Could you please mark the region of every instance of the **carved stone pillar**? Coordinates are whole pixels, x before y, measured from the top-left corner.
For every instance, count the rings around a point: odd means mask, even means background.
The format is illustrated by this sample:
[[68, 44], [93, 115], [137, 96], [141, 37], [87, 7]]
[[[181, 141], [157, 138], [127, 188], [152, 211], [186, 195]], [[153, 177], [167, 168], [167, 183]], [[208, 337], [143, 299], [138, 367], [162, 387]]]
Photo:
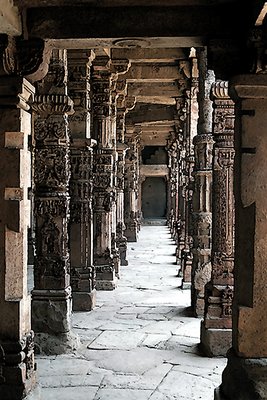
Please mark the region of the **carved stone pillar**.
[[221, 389], [216, 390], [215, 398], [231, 400], [265, 400], [267, 395], [266, 385], [267, 367], [267, 315], [266, 311], [267, 297], [266, 250], [267, 218], [266, 189], [267, 185], [267, 159], [266, 155], [267, 143], [266, 131], [267, 117], [267, 75], [239, 75], [229, 82], [231, 97], [236, 101], [235, 148], [236, 152], [234, 169], [235, 177], [234, 183], [236, 215], [235, 242], [234, 292], [233, 305], [233, 348], [228, 354], [228, 363], [223, 373]]
[[207, 71], [206, 60], [206, 55], [204, 51], [200, 49], [199, 54], [199, 68], [200, 72], [199, 81], [199, 111], [198, 132], [193, 141], [195, 148], [194, 192], [192, 201], [193, 209], [192, 221], [193, 225], [193, 246], [192, 251], [193, 255], [192, 272], [192, 285], [191, 289], [192, 299], [192, 307], [194, 315], [198, 317], [203, 317], [204, 313], [204, 302], [205, 285], [211, 280], [211, 264], [210, 260], [211, 252], [211, 239], [212, 217], [211, 209], [212, 177], [212, 150], [213, 146], [212, 127], [212, 102], [210, 99], [210, 94], [211, 86], [214, 81], [214, 75], [213, 71]]
[[71, 273], [71, 282], [73, 302], [73, 311], [89, 311], [94, 308], [96, 299], [95, 280], [95, 268], [93, 264], [93, 212], [92, 203], [93, 167], [92, 163], [93, 159], [93, 151], [92, 146], [95, 144], [93, 140], [87, 139], [73, 139], [70, 147], [71, 153], [71, 167], [70, 190], [71, 201], [70, 202], [70, 251]]
[[94, 173], [94, 262], [96, 269], [96, 288], [99, 290], [113, 290], [116, 286], [116, 280], [112, 249], [112, 228], [113, 206], [115, 199], [114, 176], [114, 153], [112, 140], [111, 121], [111, 83], [110, 58], [104, 55], [102, 56], [97, 56], [93, 63], [92, 84], [93, 128], [92, 130], [93, 138], [97, 140], [98, 144], [95, 156], [93, 169]]
[[119, 271], [120, 265], [128, 265], [128, 261], [126, 260], [127, 244], [127, 239], [124, 233], [125, 229], [124, 218], [124, 185], [125, 163], [125, 155], [127, 148], [124, 142], [125, 132], [125, 119], [127, 111], [135, 105], [131, 103], [132, 98], [127, 96], [127, 84], [122, 75], [127, 72], [130, 66], [129, 60], [123, 59], [125, 60], [112, 60], [112, 66], [115, 71], [118, 78], [116, 81], [114, 107], [115, 111], [114, 128], [115, 132], [114, 137], [114, 157], [115, 161], [114, 166], [114, 185], [116, 192], [116, 198], [114, 212], [113, 243], [113, 253], [114, 259], [118, 261], [115, 262], [115, 266], [117, 277], [119, 277]]
[[128, 148], [129, 148], [126, 153], [125, 162], [125, 215], [124, 213], [126, 227], [125, 234], [129, 242], [136, 242], [138, 237], [138, 221], [137, 202], [138, 180], [138, 172], [137, 168], [138, 158], [138, 151], [137, 144], [138, 136], [134, 133], [127, 136], [125, 140]]
[[91, 109], [90, 98], [90, 70], [91, 64], [94, 58], [94, 53], [90, 51], [73, 50], [68, 52], [68, 92], [71, 98], [74, 102], [74, 109], [75, 113], [69, 117], [69, 124], [71, 136], [70, 155], [71, 168], [70, 187], [70, 221], [69, 225], [70, 245], [71, 281], [73, 304], [73, 310], [78, 311], [91, 311], [95, 305], [96, 296], [95, 283], [95, 269], [93, 265], [93, 223], [92, 194], [93, 174], [92, 170], [93, 154], [93, 147], [96, 142], [90, 138], [90, 113]]
[[0, 330], [0, 398], [7, 400], [19, 400], [25, 397], [30, 390], [34, 388], [36, 381], [34, 355], [34, 335], [31, 329], [30, 310], [30, 298], [27, 287], [27, 233], [30, 222], [30, 203], [28, 199], [28, 190], [31, 185], [31, 158], [28, 148], [29, 144], [28, 137], [31, 133], [31, 116], [28, 103], [34, 93], [34, 88], [26, 79], [15, 77], [0, 77], [0, 117], [1, 121], [0, 132], [0, 267], [0, 313], [1, 317]]
[[169, 206], [168, 225], [170, 229], [171, 234], [174, 240], [178, 239], [177, 238], [177, 232], [178, 210], [178, 171], [179, 149], [179, 143], [175, 133], [174, 133], [168, 142], [167, 148], [169, 157]]
[[181, 287], [184, 289], [191, 289], [192, 271], [192, 261], [193, 257], [192, 252], [192, 247], [193, 243], [192, 236], [192, 196], [194, 184], [193, 171], [195, 162], [193, 140], [197, 133], [198, 103], [197, 104], [198, 82], [198, 64], [195, 52], [195, 50], [191, 49], [190, 57], [191, 63], [191, 70], [190, 89], [186, 91], [187, 107], [187, 111], [185, 145], [185, 157], [184, 161], [185, 171], [185, 185], [184, 189], [185, 207], [185, 245], [181, 252], [181, 267], [182, 283]]
[[117, 146], [118, 159], [117, 164], [117, 225], [116, 230], [117, 236], [116, 238], [117, 244], [120, 254], [121, 265], [125, 266], [129, 264], [126, 258], [127, 252], [127, 239], [124, 233], [125, 229], [124, 218], [124, 185], [125, 163], [125, 154], [128, 147], [123, 143], [118, 143]]
[[212, 266], [211, 281], [206, 285], [205, 302], [205, 314], [201, 329], [201, 345], [203, 349], [208, 355], [215, 356], [225, 356], [227, 351], [231, 347], [232, 337], [232, 309], [233, 287], [234, 245], [234, 207], [233, 184], [234, 144], [234, 102], [228, 97], [228, 82], [222, 81], [217, 81], [212, 88], [212, 97], [214, 101], [213, 130], [215, 143], [214, 148], [213, 166], [212, 233], [212, 247], [211, 260]]
[[47, 78], [38, 87], [42, 93], [43, 89], [47, 93], [36, 95], [32, 106], [34, 113], [34, 185], [35, 201], [34, 205], [36, 240], [36, 253], [34, 267], [34, 288], [32, 294], [32, 322], [36, 335], [36, 339], [40, 351], [51, 354], [58, 354], [77, 346], [77, 339], [71, 332], [71, 298], [70, 275], [70, 264], [68, 244], [69, 200], [70, 157], [69, 150], [69, 136], [67, 114], [72, 112], [73, 103], [65, 93], [65, 79], [66, 57], [64, 51], [54, 52]]

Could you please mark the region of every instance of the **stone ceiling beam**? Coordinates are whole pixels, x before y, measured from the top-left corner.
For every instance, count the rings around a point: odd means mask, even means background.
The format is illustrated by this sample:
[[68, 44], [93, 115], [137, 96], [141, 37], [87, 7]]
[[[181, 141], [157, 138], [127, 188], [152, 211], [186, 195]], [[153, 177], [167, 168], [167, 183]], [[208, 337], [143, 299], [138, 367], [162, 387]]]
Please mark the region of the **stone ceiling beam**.
[[[168, 0], [168, 2], [160, 0], [127, 0], [127, 6], [168, 6], [194, 6], [198, 5], [203, 6], [211, 4], [211, 0]], [[59, 6], [73, 5], [73, 0], [15, 0], [14, 2], [24, 7], [39, 7], [61, 5]], [[125, 0], [79, 0], [80, 4], [84, 3], [92, 6], [103, 7], [120, 7], [125, 5]], [[236, 0], [216, 0], [216, 3], [227, 4], [236, 2]]]
[[178, 83], [174, 82], [164, 83], [155, 82], [157, 83], [144, 83], [134, 82], [132, 83], [128, 83], [128, 94], [136, 97], [136, 101], [139, 103], [145, 103], [164, 104], [175, 105], [175, 97], [181, 96], [181, 92], [179, 89]]
[[128, 113], [127, 120], [131, 121], [134, 124], [147, 123], [152, 124], [157, 122], [158, 123], [168, 121], [174, 121], [175, 106], [164, 106], [156, 104], [150, 104], [142, 105], [138, 104], [133, 111]]
[[[232, 2], [231, 7], [220, 4], [205, 6], [189, 6], [167, 7], [162, 6], [148, 7], [113, 7], [105, 8], [88, 6], [88, 4], [76, 6], [35, 7], [26, 9], [26, 18], [28, 35], [49, 39], [87, 38], [156, 37], [209, 37], [213, 36], [218, 37], [241, 36], [245, 34], [250, 17], [247, 12], [240, 19], [240, 2]], [[178, 42], [176, 47], [180, 47]]]
[[114, 59], [126, 58], [134, 62], [150, 62], [164, 63], [171, 62], [177, 60], [185, 59], [189, 56], [188, 51], [182, 48], [167, 48], [163, 49], [149, 48], [111, 48], [111, 58]]
[[141, 81], [150, 82], [171, 82], [178, 79], [183, 79], [185, 78], [184, 74], [179, 71], [180, 68], [179, 65], [151, 64], [133, 64], [129, 70], [124, 76], [127, 82], [143, 82]]
[[162, 95], [163, 96], [136, 96], [136, 99], [137, 103], [144, 103], [155, 104], [170, 105], [174, 105], [176, 104], [176, 100], [174, 98]]

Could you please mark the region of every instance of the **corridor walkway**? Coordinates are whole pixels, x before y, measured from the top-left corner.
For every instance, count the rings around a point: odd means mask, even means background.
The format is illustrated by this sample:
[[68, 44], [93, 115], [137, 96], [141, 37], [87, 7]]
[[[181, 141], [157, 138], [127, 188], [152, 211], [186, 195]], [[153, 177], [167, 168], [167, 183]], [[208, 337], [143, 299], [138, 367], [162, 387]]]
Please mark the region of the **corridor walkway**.
[[177, 276], [177, 267], [174, 263], [175, 246], [166, 226], [142, 226], [138, 243], [128, 243], [128, 266], [122, 267], [117, 289], [112, 292], [97, 292], [97, 308], [89, 313], [80, 312], [73, 315], [74, 331], [80, 336], [82, 345], [75, 353], [59, 356], [37, 357], [40, 388], [39, 393], [42, 400], [168, 400], [174, 399], [185, 400], [213, 400], [213, 389], [220, 384], [222, 371], [226, 360], [205, 358], [198, 355], [197, 345], [199, 341], [200, 321], [189, 316], [190, 291], [183, 291], [179, 289], [180, 280]]

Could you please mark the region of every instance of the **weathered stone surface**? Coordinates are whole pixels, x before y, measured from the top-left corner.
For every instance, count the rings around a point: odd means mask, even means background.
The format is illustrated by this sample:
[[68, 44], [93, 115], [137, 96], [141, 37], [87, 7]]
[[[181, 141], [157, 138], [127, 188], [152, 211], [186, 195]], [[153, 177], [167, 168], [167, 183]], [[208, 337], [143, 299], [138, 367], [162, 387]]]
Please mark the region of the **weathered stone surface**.
[[232, 329], [218, 329], [211, 328], [207, 329], [202, 320], [201, 329], [201, 350], [206, 354], [211, 357], [225, 356], [231, 345], [232, 341]]
[[73, 352], [73, 351], [78, 349], [80, 345], [80, 341], [79, 336], [72, 332], [73, 331], [69, 331], [65, 333], [60, 333], [56, 335], [52, 335], [48, 333], [36, 333], [36, 352], [42, 354], [61, 354]]
[[88, 347], [90, 349], [100, 349], [104, 348], [111, 349], [131, 349], [137, 347], [141, 343], [145, 336], [142, 332], [131, 332], [131, 333], [119, 331], [107, 331], [100, 334], [96, 340], [91, 343]]

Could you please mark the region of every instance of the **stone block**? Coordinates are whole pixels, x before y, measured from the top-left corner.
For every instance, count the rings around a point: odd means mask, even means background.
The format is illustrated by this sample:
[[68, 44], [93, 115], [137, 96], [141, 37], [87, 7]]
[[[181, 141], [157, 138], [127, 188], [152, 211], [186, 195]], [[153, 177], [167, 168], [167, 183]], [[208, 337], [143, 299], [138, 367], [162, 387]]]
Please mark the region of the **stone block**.
[[210, 357], [217, 357], [221, 356], [225, 357], [232, 344], [232, 329], [215, 329], [211, 328], [207, 329], [204, 324], [204, 320], [201, 323], [201, 340], [200, 347], [204, 354]]
[[34, 296], [34, 292], [33, 290], [32, 313], [32, 325], [35, 332], [41, 332], [55, 334], [59, 334], [68, 332], [70, 330], [71, 326], [70, 316], [71, 312], [71, 299], [59, 300], [56, 298], [51, 297], [46, 299], [36, 299]]
[[95, 307], [96, 303], [96, 290], [94, 290], [90, 292], [72, 292], [72, 310], [75, 311], [90, 311]]

